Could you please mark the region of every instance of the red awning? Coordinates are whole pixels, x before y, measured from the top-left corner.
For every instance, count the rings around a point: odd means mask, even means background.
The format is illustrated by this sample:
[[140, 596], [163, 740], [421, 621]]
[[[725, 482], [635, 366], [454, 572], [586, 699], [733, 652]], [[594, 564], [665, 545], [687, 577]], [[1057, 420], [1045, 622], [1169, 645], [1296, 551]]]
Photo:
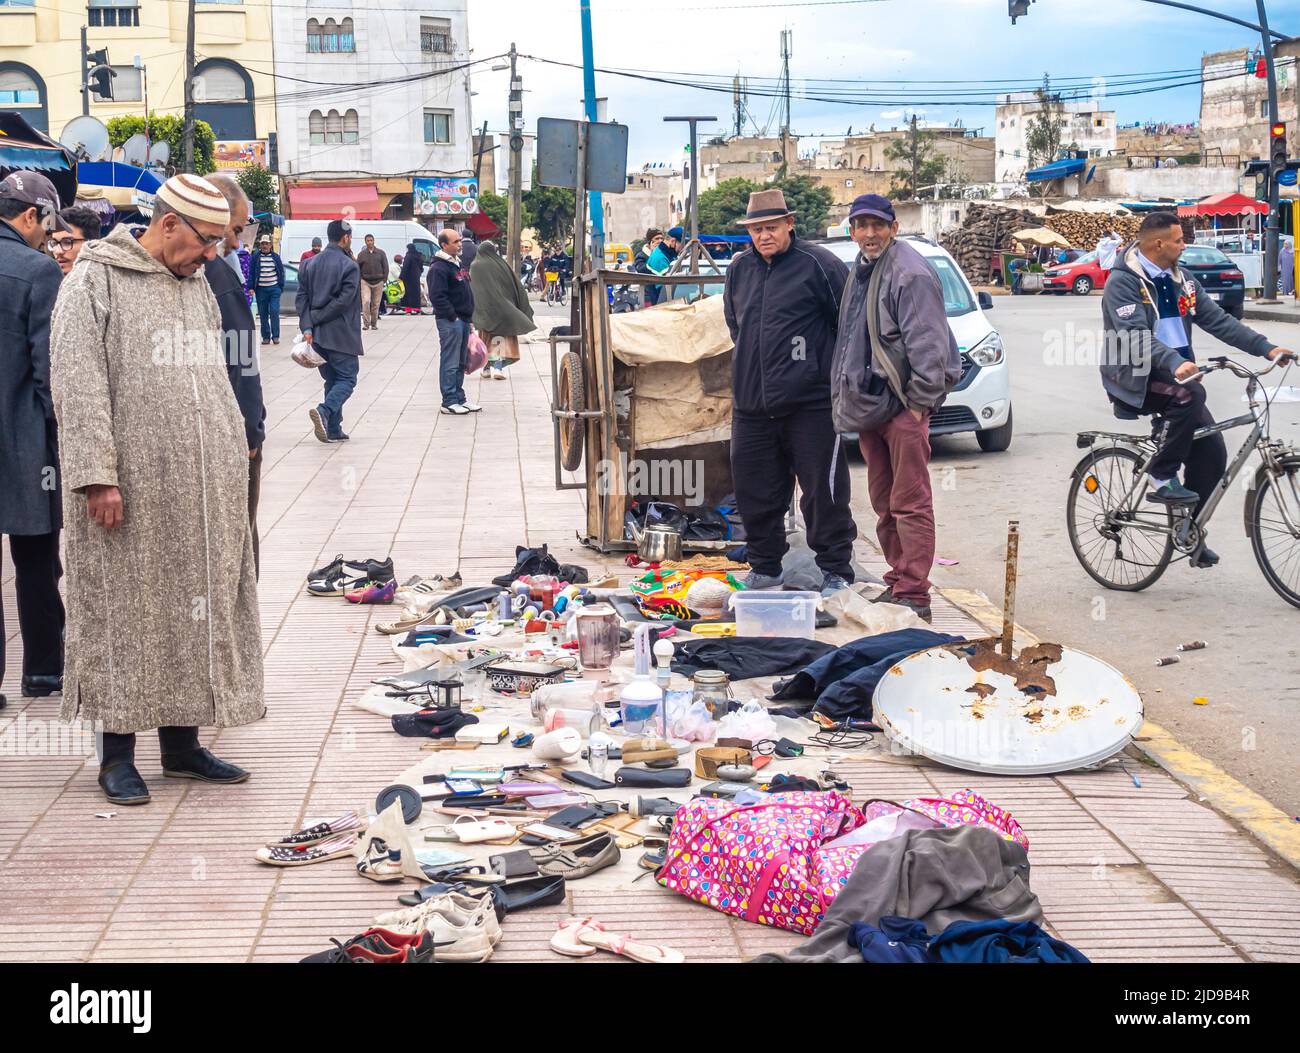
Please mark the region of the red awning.
[[465, 217], [465, 223], [474, 234], [481, 240], [494, 238], [500, 234], [500, 230], [487, 214], [482, 212], [474, 212]]
[[379, 204], [377, 188], [374, 183], [354, 184], [319, 184], [292, 186], [288, 189], [290, 219], [326, 219], [345, 218], [361, 220], [379, 220], [382, 214]]
[[1210, 216], [1267, 215], [1269, 211], [1268, 204], [1240, 193], [1222, 193], [1207, 197], [1192, 205], [1178, 206], [1178, 216]]

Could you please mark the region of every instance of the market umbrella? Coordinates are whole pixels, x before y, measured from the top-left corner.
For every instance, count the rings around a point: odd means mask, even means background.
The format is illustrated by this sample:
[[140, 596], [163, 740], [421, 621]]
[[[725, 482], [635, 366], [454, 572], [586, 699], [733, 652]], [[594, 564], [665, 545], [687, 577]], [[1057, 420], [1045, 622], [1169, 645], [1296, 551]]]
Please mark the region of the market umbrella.
[[1070, 241], [1057, 232], [1046, 228], [1025, 228], [1010, 235], [1014, 240], [1026, 244], [1032, 244], [1067, 248], [1071, 247]]
[[82, 162], [78, 165], [77, 177], [80, 184], [104, 187], [129, 188], [145, 194], [155, 194], [161, 186], [161, 180], [150, 170], [120, 162], [108, 161]]

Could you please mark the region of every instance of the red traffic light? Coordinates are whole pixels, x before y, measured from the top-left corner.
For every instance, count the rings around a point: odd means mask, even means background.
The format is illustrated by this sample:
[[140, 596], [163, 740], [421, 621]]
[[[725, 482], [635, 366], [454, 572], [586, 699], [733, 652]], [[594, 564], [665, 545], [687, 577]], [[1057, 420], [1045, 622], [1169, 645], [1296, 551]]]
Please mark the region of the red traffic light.
[[1274, 139], [1279, 139], [1285, 137], [1286, 133], [1286, 125], [1282, 122], [1271, 124], [1270, 131], [1270, 136]]

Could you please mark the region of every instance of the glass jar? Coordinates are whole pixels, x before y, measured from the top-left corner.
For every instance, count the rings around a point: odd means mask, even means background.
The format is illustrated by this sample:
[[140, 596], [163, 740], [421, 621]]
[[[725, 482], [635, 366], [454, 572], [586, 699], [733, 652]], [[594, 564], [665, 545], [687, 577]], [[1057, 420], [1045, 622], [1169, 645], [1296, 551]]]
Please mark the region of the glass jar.
[[734, 699], [728, 674], [720, 670], [701, 669], [696, 671], [692, 678], [692, 703], [702, 701], [715, 721], [720, 719], [727, 714], [730, 700]]

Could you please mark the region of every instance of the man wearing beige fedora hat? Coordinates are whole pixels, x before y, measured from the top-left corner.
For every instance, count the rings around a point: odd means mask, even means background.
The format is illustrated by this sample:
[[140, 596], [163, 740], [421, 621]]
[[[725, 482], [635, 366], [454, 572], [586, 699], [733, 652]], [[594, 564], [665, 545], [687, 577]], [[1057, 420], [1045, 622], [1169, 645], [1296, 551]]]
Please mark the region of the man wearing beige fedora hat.
[[750, 234], [753, 246], [734, 257], [727, 271], [723, 308], [734, 343], [733, 367], [732, 474], [737, 503], [747, 534], [747, 557], [752, 569], [745, 583], [752, 588], [777, 588], [783, 583], [782, 560], [788, 548], [783, 523], [798, 480], [808, 543], [823, 574], [823, 595], [829, 595], [853, 582], [852, 549], [857, 532], [849, 506], [849, 474], [830, 415], [830, 365], [836, 339], [841, 292], [848, 278], [847, 266], [824, 247], [804, 243], [794, 233], [794, 218], [779, 188], [751, 193], [746, 215], [738, 221]]

